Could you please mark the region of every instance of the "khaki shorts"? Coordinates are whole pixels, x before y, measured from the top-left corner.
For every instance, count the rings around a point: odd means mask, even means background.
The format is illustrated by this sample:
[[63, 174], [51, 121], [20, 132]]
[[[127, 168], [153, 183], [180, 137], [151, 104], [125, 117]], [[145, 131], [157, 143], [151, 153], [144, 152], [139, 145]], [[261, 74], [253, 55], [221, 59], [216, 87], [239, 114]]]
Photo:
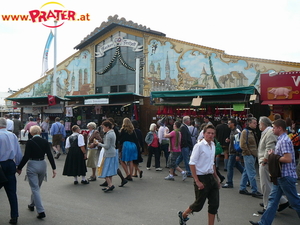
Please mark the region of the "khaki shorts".
[[222, 147], [224, 154], [228, 154], [229, 152], [229, 146], [222, 146]]
[[99, 156], [98, 151], [99, 153], [98, 149], [88, 149], [87, 154], [87, 167], [92, 168], [96, 168], [97, 166], [97, 161]]
[[63, 136], [62, 134], [55, 134], [54, 136], [53, 134], [52, 143], [53, 146], [61, 145], [62, 140]]

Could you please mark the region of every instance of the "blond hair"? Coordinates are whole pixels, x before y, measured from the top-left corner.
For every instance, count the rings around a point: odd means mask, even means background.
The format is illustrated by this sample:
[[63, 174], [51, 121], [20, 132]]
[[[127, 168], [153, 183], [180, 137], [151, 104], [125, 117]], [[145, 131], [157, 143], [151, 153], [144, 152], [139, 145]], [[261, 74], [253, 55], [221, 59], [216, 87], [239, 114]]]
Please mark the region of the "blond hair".
[[33, 136], [41, 133], [41, 129], [40, 126], [36, 125], [32, 126], [30, 128], [30, 134]]
[[154, 123], [150, 124], [149, 131], [155, 131], [156, 125], [157, 124]]
[[89, 122], [87, 125], [87, 127], [93, 127], [94, 130], [96, 127], [96, 123], [94, 122]]
[[123, 119], [123, 123], [121, 128], [121, 132], [123, 130], [130, 134], [132, 134], [134, 130], [133, 124], [132, 123], [130, 119], [126, 117], [126, 118]]

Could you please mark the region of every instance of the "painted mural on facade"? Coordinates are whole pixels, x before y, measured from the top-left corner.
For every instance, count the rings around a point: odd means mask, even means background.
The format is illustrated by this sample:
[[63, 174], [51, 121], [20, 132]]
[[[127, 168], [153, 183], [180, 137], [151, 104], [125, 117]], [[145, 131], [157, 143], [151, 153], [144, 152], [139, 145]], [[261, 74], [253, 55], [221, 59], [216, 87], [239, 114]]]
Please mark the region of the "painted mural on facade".
[[63, 68], [58, 67], [57, 72], [55, 77], [53, 79], [53, 74], [46, 75], [46, 76], [40, 79], [32, 85], [29, 86], [22, 91], [17, 97], [39, 97], [46, 96], [50, 94], [58, 96], [63, 97], [67, 95], [87, 95], [94, 91], [94, 88], [91, 75], [91, 54], [86, 50], [81, 52], [78, 56], [72, 58], [67, 66]]
[[220, 54], [213, 53], [211, 54], [204, 53], [199, 50], [176, 51], [174, 47], [170, 42], [166, 42], [162, 45], [160, 41], [154, 39], [149, 42], [148, 49], [148, 65], [147, 78], [151, 85], [150, 91], [182, 90], [191, 89], [203, 89], [226, 88], [240, 87], [252, 85], [258, 88], [259, 86], [259, 77], [260, 71], [255, 70], [255, 68], [248, 65], [247, 61], [243, 60], [232, 59], [226, 61], [220, 57]]

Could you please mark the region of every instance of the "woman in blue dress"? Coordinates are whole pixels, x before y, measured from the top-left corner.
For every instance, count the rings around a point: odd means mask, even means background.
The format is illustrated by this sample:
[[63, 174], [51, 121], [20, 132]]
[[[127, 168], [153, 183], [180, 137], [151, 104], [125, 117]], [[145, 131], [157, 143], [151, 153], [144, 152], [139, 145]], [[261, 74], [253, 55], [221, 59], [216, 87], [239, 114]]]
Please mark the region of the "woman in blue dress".
[[116, 140], [116, 136], [114, 131], [112, 128], [112, 123], [107, 120], [102, 123], [102, 128], [105, 134], [104, 137], [104, 142], [103, 144], [98, 142], [98, 140], [94, 139], [94, 144], [95, 144], [102, 147], [102, 151], [104, 151], [102, 160], [99, 162], [100, 166], [98, 169], [98, 174], [100, 178], [105, 178], [106, 181], [108, 185], [108, 187], [101, 189], [105, 192], [108, 192], [113, 190], [115, 187], [112, 183], [112, 176], [116, 175], [117, 174], [118, 164], [118, 157], [116, 148], [115, 144]]
[[[131, 181], [133, 180], [132, 177], [134, 165], [133, 167], [133, 160], [137, 160], [138, 158], [138, 141], [137, 137], [134, 132], [134, 127], [130, 119], [129, 118], [125, 118], [124, 117], [120, 135], [120, 139], [121, 153], [121, 164], [127, 176], [125, 179]], [[129, 165], [129, 170], [128, 168]]]

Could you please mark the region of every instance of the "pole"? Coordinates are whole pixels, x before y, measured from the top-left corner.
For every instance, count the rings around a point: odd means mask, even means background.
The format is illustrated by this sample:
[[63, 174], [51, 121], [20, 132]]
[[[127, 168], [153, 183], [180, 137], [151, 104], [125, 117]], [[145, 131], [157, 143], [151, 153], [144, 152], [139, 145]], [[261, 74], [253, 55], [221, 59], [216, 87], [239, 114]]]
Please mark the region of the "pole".
[[136, 59], [136, 83], [135, 81], [136, 85], [136, 89], [135, 90], [137, 91], [135, 91], [138, 96], [139, 94], [139, 71], [140, 63], [140, 59], [138, 56]]
[[57, 94], [57, 87], [56, 80], [57, 62], [56, 63], [57, 57], [56, 58], [57, 52], [57, 29], [56, 24], [57, 26], [57, 21], [54, 21], [55, 28], [54, 29], [54, 62], [53, 79], [53, 95], [56, 96]]

